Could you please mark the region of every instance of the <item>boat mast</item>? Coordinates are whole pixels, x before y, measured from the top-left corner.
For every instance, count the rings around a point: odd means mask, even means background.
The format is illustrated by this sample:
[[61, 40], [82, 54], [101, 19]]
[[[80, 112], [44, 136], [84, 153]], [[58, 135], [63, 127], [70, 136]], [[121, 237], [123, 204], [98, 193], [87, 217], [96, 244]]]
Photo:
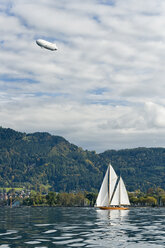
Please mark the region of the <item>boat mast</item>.
[[119, 208], [121, 205], [121, 177], [120, 175], [119, 184]]
[[110, 183], [111, 185], [110, 179], [110, 175], [111, 177], [110, 172], [110, 167], [111, 165], [109, 163], [109, 184], [108, 197], [108, 201], [110, 206], [110, 199], [111, 201], [110, 196], [111, 195], [110, 192], [111, 188]]

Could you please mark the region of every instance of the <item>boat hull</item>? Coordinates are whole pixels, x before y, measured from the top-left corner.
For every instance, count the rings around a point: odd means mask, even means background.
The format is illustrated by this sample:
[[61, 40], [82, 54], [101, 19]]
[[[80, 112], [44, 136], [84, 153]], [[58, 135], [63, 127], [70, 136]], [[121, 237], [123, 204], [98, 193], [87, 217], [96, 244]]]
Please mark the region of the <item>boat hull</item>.
[[130, 208], [126, 207], [115, 207], [109, 206], [107, 207], [98, 207], [102, 210], [127, 210]]

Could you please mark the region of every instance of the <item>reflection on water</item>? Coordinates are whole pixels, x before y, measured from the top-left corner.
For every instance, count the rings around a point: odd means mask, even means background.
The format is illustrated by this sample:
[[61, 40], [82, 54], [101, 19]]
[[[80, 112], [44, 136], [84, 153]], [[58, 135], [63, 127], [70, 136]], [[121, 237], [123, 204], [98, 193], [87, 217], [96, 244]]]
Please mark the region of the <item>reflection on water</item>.
[[114, 248], [118, 247], [123, 248], [128, 247], [144, 247], [165, 247], [165, 208], [133, 208], [129, 210], [101, 210], [93, 208], [47, 208], [49, 207], [35, 208], [25, 207], [23, 208], [0, 208], [0, 248], [24, 247], [45, 248], [57, 247], [61, 248], [68, 247], [73, 247]]
[[108, 210], [110, 211], [106, 210], [105, 211], [98, 209], [96, 210], [98, 215], [99, 219], [105, 220], [106, 219], [108, 220], [109, 218], [109, 223], [112, 224], [111, 222], [115, 221], [119, 221], [118, 222], [122, 220], [124, 216], [125, 218], [128, 214], [130, 210]]

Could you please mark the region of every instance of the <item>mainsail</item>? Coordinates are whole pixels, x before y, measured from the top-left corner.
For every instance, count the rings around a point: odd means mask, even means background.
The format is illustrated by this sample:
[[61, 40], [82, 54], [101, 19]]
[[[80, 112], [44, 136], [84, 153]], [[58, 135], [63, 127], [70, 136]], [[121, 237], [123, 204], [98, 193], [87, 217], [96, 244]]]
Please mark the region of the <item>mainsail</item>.
[[119, 178], [117, 178], [117, 176], [112, 166], [110, 165], [109, 165], [102, 183], [98, 196], [96, 202], [96, 206], [100, 207], [109, 206], [113, 206], [130, 205], [130, 204], [126, 188], [123, 181], [121, 177]]
[[114, 191], [117, 180], [117, 176], [112, 166], [110, 164], [109, 166], [109, 204], [110, 204], [112, 196], [113, 196]]

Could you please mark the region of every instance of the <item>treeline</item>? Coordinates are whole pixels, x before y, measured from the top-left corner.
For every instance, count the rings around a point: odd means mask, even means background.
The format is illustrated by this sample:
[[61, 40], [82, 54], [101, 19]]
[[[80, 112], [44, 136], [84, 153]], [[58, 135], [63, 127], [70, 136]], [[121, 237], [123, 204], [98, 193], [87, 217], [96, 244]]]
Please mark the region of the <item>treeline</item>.
[[[97, 196], [97, 193], [89, 192], [85, 191], [85, 192], [72, 193], [60, 192], [62, 193], [51, 192], [51, 191], [46, 194], [39, 192], [32, 191], [29, 195], [26, 192], [24, 195], [20, 194], [20, 195], [15, 194], [14, 190], [13, 189], [7, 192], [8, 199], [6, 200], [0, 200], [0, 206], [18, 206], [14, 204], [19, 203], [18, 205], [27, 206], [37, 206], [70, 207], [83, 207], [88, 206], [93, 207], [95, 204]], [[157, 187], [159, 188], [149, 188], [147, 192], [147, 193], [142, 192], [139, 190], [134, 191], [136, 192], [130, 192], [128, 193], [131, 205], [132, 206], [142, 207], [149, 206], [165, 206], [165, 190], [162, 190], [164, 189]]]
[[[95, 204], [97, 196], [97, 194], [92, 192], [88, 192], [68, 193], [64, 193], [66, 192], [60, 193], [50, 192], [46, 195], [44, 195], [38, 192], [36, 193], [33, 192], [30, 196], [29, 198], [25, 198], [22, 203], [23, 205], [32, 206], [53, 206], [68, 207], [81, 206], [81, 207], [85, 206], [89, 206], [93, 207]], [[128, 192], [131, 205], [132, 206], [165, 206], [165, 190], [162, 190], [164, 189], [157, 187], [159, 188], [149, 188], [147, 192], [147, 193], [142, 192], [139, 190], [134, 191], [136, 192]]]
[[25, 198], [22, 203], [22, 205], [31, 206], [50, 206], [69, 207], [78, 207], [89, 206], [93, 206], [96, 200], [96, 197], [97, 195], [93, 193], [84, 192], [72, 193], [60, 193], [50, 192], [46, 195], [42, 195], [41, 193], [32, 193], [29, 198]]
[[136, 206], [165, 206], [165, 190], [161, 189], [163, 188], [157, 187], [159, 188], [149, 188], [147, 192], [147, 193], [142, 192], [139, 190], [135, 190], [137, 191], [130, 193], [129, 191], [129, 197], [131, 205]]

